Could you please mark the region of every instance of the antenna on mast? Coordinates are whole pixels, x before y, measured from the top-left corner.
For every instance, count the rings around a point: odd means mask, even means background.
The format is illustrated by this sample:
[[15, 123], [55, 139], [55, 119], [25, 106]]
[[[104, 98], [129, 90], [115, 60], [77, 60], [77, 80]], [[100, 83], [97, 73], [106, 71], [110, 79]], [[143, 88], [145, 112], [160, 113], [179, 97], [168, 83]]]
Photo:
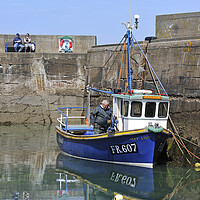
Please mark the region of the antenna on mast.
[[128, 86], [130, 93], [131, 96], [132, 94], [132, 87], [131, 78], [132, 70], [130, 64], [131, 64], [130, 61], [130, 46], [131, 46], [133, 41], [132, 38], [132, 31], [130, 31], [134, 28], [138, 29], [138, 23], [139, 15], [134, 15], [135, 21], [135, 23], [132, 27], [131, 17], [132, 19], [132, 0], [130, 0], [130, 23], [129, 21], [126, 25], [126, 23], [122, 23], [124, 26], [125, 24], [126, 30], [127, 28], [126, 38], [128, 38], [127, 43], [128, 46], [127, 51], [127, 79]]
[[130, 22], [128, 22], [128, 26], [126, 26], [128, 30], [129, 27], [129, 30], [135, 28], [136, 28], [137, 30], [138, 26], [139, 21], [138, 21], [140, 16], [137, 14], [134, 15], [135, 21], [135, 23], [132, 27], [132, 1], [134, 0], [130, 0]]
[[131, 17], [132, 19], [132, 0], [130, 0], [130, 27], [132, 23]]

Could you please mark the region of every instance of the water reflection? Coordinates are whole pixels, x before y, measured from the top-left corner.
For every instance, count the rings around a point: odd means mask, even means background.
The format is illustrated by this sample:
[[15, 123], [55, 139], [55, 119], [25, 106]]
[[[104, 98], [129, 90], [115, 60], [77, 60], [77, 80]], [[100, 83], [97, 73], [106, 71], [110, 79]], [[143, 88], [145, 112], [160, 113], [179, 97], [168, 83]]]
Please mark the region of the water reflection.
[[55, 180], [56, 180], [55, 169], [56, 159], [59, 152], [56, 142], [55, 130], [53, 126], [31, 125], [23, 126], [25, 125], [17, 125], [15, 126], [0, 126], [0, 194], [0, 199], [28, 199], [26, 198], [35, 199], [53, 199], [56, 195], [55, 189], [56, 191]]
[[[193, 184], [192, 189], [197, 192], [191, 193], [190, 191], [190, 199], [199, 199], [199, 192], [200, 186], [198, 177], [199, 173], [192, 169], [186, 169], [174, 167], [156, 167], [153, 169], [110, 164], [90, 161], [74, 158], [61, 153], [57, 158], [56, 170], [62, 179], [56, 179], [60, 184], [60, 190], [58, 190], [58, 195], [65, 196], [76, 195], [74, 193], [77, 189], [82, 190], [82, 197], [78, 197], [86, 200], [101, 199], [114, 199], [117, 194], [120, 194], [123, 199], [159, 199], [157, 200], [166, 199], [181, 199], [188, 199], [183, 196], [188, 195], [188, 188], [184, 188], [184, 184]], [[73, 181], [79, 180], [79, 184], [75, 188]], [[80, 186], [81, 181], [85, 186]], [[178, 192], [182, 189], [182, 192]]]
[[199, 176], [200, 172], [197, 172], [193, 169], [189, 169], [177, 167], [157, 167], [154, 169], [150, 169], [117, 165], [112, 165], [81, 160], [77, 159], [61, 154], [56, 142], [55, 126], [28, 125], [28, 126], [19, 125], [17, 126], [0, 126], [0, 199], [36, 199], [53, 199], [100, 200], [112, 200], [116, 194], [121, 194], [124, 199], [199, 199], [200, 184], [199, 183], [200, 178]]

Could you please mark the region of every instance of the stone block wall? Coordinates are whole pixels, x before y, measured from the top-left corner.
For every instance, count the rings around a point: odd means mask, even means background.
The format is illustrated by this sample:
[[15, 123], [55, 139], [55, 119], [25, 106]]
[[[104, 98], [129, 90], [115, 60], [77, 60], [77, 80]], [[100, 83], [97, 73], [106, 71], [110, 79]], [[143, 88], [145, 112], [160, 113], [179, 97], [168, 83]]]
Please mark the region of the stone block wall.
[[85, 76], [86, 54], [38, 54], [4, 53], [0, 55], [0, 124], [21, 123], [34, 123], [49, 124], [56, 121], [58, 114], [57, 109], [58, 107], [73, 106], [82, 106], [84, 101], [85, 83]]

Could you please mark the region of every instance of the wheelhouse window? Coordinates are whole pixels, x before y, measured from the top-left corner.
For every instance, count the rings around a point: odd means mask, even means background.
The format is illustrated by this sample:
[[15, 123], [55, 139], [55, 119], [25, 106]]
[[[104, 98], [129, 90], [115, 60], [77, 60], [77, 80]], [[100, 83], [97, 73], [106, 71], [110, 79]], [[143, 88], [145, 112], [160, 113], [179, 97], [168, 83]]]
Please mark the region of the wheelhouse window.
[[121, 102], [121, 115], [123, 115], [124, 106], [123, 105], [123, 100], [119, 101]]
[[167, 117], [168, 107], [168, 103], [166, 102], [161, 102], [160, 104], [159, 102], [158, 116], [160, 118], [166, 118]]
[[154, 102], [147, 102], [146, 104], [145, 113], [145, 117], [155, 117], [156, 103]]
[[128, 116], [129, 102], [128, 101], [124, 101], [124, 116]]
[[138, 102], [134, 101], [131, 103], [131, 117], [141, 117], [142, 113], [142, 102]]
[[126, 116], [124, 117], [128, 116], [129, 102], [130, 101], [121, 101], [121, 115]]

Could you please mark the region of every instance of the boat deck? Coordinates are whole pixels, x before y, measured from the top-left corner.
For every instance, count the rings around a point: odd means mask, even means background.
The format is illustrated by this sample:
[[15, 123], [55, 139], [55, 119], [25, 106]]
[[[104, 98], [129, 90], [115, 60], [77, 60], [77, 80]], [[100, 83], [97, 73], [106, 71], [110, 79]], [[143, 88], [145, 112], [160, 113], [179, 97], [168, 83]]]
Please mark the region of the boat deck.
[[65, 127], [64, 126], [63, 130], [68, 131], [93, 131], [93, 126], [89, 125], [69, 125]]

